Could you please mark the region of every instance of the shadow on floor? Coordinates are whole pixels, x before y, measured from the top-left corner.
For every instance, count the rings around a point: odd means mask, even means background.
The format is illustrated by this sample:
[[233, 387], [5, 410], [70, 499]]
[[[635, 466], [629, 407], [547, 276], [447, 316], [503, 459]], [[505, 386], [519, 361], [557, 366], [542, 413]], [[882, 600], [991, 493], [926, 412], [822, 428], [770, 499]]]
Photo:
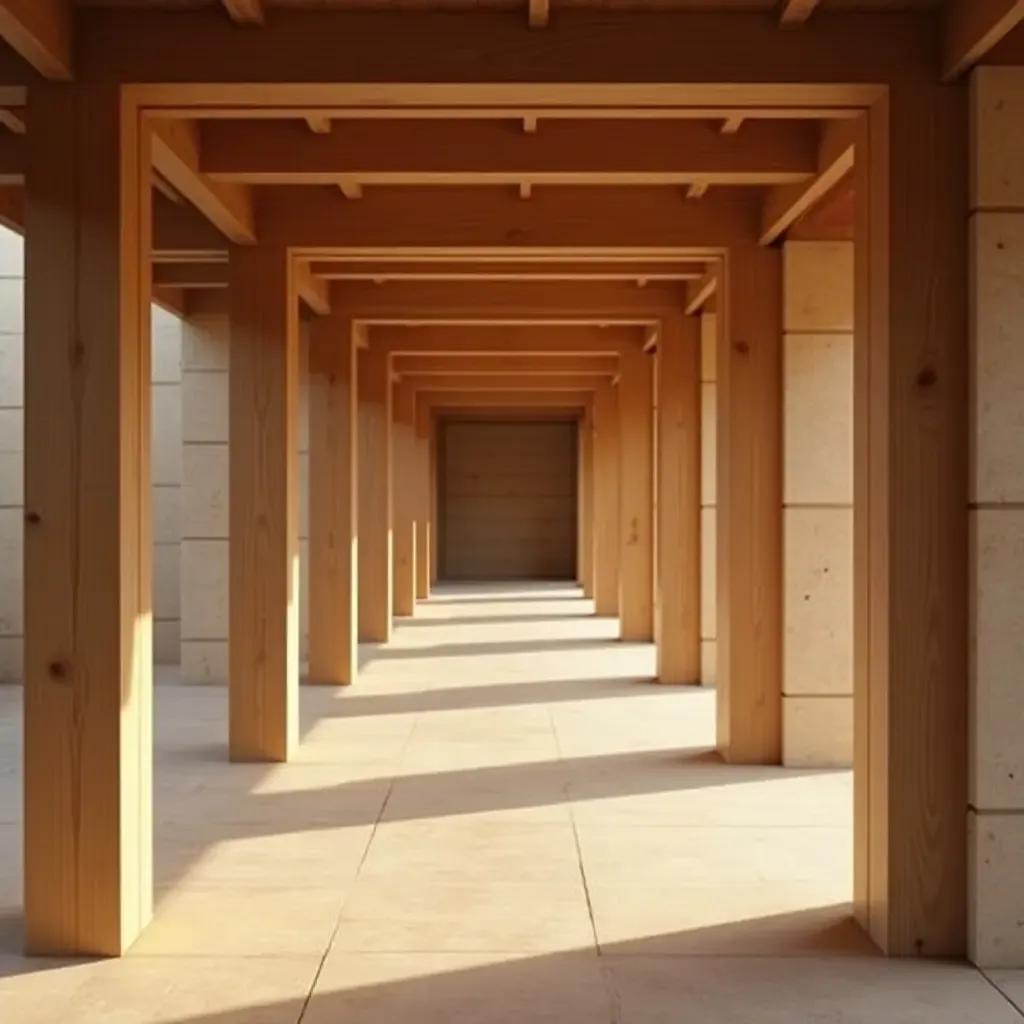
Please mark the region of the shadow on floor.
[[513, 641], [495, 641], [485, 640], [461, 644], [455, 643], [425, 644], [414, 647], [393, 647], [386, 645], [361, 644], [359, 651], [359, 668], [364, 667], [376, 661], [391, 660], [448, 658], [457, 657], [480, 657], [510, 655], [527, 655], [543, 653], [567, 653], [604, 649], [621, 649], [624, 645], [620, 641], [604, 638], [566, 639], [528, 639]]

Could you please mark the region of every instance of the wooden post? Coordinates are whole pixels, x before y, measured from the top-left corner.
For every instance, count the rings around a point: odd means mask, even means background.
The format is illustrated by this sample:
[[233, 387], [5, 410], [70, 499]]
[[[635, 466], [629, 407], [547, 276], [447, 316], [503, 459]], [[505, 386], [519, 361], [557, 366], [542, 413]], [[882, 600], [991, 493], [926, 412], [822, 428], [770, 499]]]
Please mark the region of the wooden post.
[[661, 321], [658, 351], [658, 528], [657, 544], [660, 629], [658, 635], [658, 673], [661, 683], [701, 684], [700, 636], [701, 544], [700, 331], [699, 317], [668, 317]]
[[433, 543], [430, 506], [432, 493], [430, 444], [431, 428], [431, 409], [424, 400], [416, 399], [416, 451], [417, 503], [416, 526], [416, 597], [421, 600], [429, 599], [431, 584], [431, 550]]
[[230, 256], [229, 508], [229, 662], [230, 750], [232, 761], [287, 761], [298, 739], [298, 628], [299, 592], [297, 455], [299, 351], [298, 301], [288, 252], [281, 247], [235, 247]]
[[652, 359], [638, 348], [623, 353], [621, 357], [621, 378], [619, 386], [620, 469], [620, 605], [621, 639], [627, 642], [652, 642], [654, 637], [653, 589], [654, 585], [653, 548], [653, 421], [652, 417], [653, 385]]
[[890, 955], [953, 957], [963, 955], [966, 943], [967, 685], [967, 511], [966, 506], [968, 406], [967, 86], [945, 87], [927, 83], [894, 88], [870, 110], [857, 150], [857, 204], [855, 370], [855, 905], [872, 938]]
[[436, 584], [439, 578], [440, 549], [440, 455], [439, 426], [432, 413], [429, 438], [430, 532], [431, 541], [430, 550], [431, 584]]
[[33, 84], [27, 103], [37, 129], [27, 144], [25, 411], [25, 549], [24, 839], [26, 944], [29, 953], [44, 955], [121, 955], [151, 920], [152, 907], [152, 639], [150, 491], [150, 142], [137, 110], [115, 86]]
[[619, 513], [620, 461], [618, 388], [608, 383], [595, 392], [594, 415], [595, 510], [594, 523], [595, 545], [595, 609], [598, 616], [615, 618], [619, 613]]
[[594, 419], [592, 403], [585, 409], [579, 425], [578, 470], [579, 485], [577, 498], [579, 510], [578, 522], [579, 578], [585, 598], [593, 599], [595, 595], [594, 548]]
[[416, 500], [419, 487], [416, 462], [416, 433], [415, 390], [411, 384], [399, 383], [394, 386], [392, 479], [393, 496], [393, 550], [394, 612], [395, 616], [408, 617], [414, 615], [416, 598]]
[[392, 384], [390, 378], [390, 357], [386, 349], [373, 346], [372, 341], [370, 347], [360, 351], [358, 383], [359, 415], [359, 587], [359, 639], [368, 642], [386, 642], [390, 639], [392, 624], [392, 455], [391, 424]]
[[357, 673], [358, 629], [356, 583], [358, 559], [357, 453], [358, 431], [356, 380], [356, 341], [352, 319], [342, 312], [334, 312], [312, 322], [310, 345], [310, 633], [309, 674], [311, 682], [347, 685], [355, 682]]
[[777, 250], [749, 246], [730, 249], [723, 276], [725, 286], [719, 313], [718, 380], [718, 743], [723, 756], [732, 763], [777, 764], [781, 758], [781, 694], [782, 384], [781, 369], [782, 329], [781, 256]]

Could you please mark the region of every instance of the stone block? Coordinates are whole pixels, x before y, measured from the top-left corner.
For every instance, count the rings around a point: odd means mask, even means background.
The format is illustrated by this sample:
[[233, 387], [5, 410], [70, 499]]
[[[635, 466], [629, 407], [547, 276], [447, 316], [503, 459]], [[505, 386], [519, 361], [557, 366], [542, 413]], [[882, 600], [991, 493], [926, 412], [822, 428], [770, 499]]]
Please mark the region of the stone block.
[[[153, 536], [154, 543], [179, 544], [181, 537], [180, 500], [181, 488], [174, 485], [154, 485], [152, 493]], [[2, 458], [0, 458], [0, 466], [2, 466]]]
[[154, 544], [153, 557], [153, 611], [154, 619], [179, 619], [181, 606], [180, 575], [180, 544]]
[[0, 508], [22, 507], [24, 502], [24, 457], [22, 453], [0, 452]]
[[971, 77], [972, 130], [971, 177], [971, 202], [974, 209], [1024, 207], [1024, 139], [1019, 128], [1024, 119], [1024, 67], [986, 67], [975, 69]]
[[185, 443], [227, 443], [229, 430], [229, 378], [226, 372], [184, 372], [182, 383], [182, 401], [183, 417], [182, 438]]
[[968, 815], [968, 958], [980, 968], [1024, 968], [1024, 814], [990, 814], [969, 810]]
[[1024, 213], [978, 213], [971, 218], [973, 302], [972, 307], [973, 413], [972, 424], [971, 499], [977, 503], [1024, 502]]
[[19, 684], [23, 682], [24, 676], [24, 641], [22, 636], [0, 636], [0, 684]]
[[229, 450], [227, 444], [185, 444], [183, 453], [184, 467], [182, 493], [182, 535], [187, 538], [208, 539], [226, 539], [229, 534]]
[[784, 500], [785, 504], [853, 504], [853, 334], [786, 334], [784, 341]]
[[24, 403], [24, 336], [20, 333], [0, 334], [0, 408], [22, 408]]
[[25, 275], [24, 260], [24, 240], [21, 235], [5, 226], [0, 225], [0, 277], [23, 279]]
[[717, 380], [717, 342], [718, 322], [717, 313], [703, 313], [701, 317], [701, 382], [713, 382]]
[[854, 247], [852, 242], [789, 242], [784, 245], [783, 262], [784, 311], [783, 327], [786, 332], [852, 332], [854, 328]]
[[701, 635], [704, 639], [714, 639], [717, 635], [717, 508], [704, 508], [701, 513]]
[[0, 509], [0, 636], [21, 636], [23, 632], [23, 548], [24, 514], [21, 508]]
[[157, 665], [176, 665], [180, 663], [181, 654], [180, 621], [176, 620], [156, 620], [153, 624], [153, 638], [154, 660]]
[[14, 335], [21, 336], [24, 332], [24, 280], [20, 278], [0, 277], [0, 335]]
[[853, 763], [854, 714], [852, 697], [802, 697], [783, 696], [783, 763], [785, 767], [802, 768], [850, 768]]
[[717, 487], [717, 385], [713, 383], [703, 383], [701, 387], [701, 505], [712, 506], [716, 503]]
[[229, 608], [229, 569], [227, 540], [186, 540], [181, 542], [181, 616], [183, 640], [226, 640], [228, 636]]
[[182, 474], [182, 420], [181, 387], [176, 384], [159, 384], [152, 387], [152, 400], [153, 404], [151, 445], [152, 457], [151, 475], [155, 484], [180, 485]]
[[971, 584], [970, 642], [971, 747], [970, 804], [980, 810], [1024, 810], [1024, 746], [1021, 735], [1021, 724], [1024, 720], [1024, 689], [1021, 685], [1021, 667], [1024, 663], [1024, 509], [996, 509], [972, 511], [970, 536]]
[[202, 316], [191, 318], [183, 322], [183, 332], [182, 365], [183, 371], [227, 371], [229, 367], [230, 352], [229, 341], [230, 330], [227, 316]]
[[22, 408], [14, 408], [10, 409], [0, 409], [0, 453], [16, 453], [20, 454], [24, 452], [24, 413]]
[[853, 516], [852, 509], [784, 509], [783, 602], [784, 627], [783, 689], [786, 694], [811, 695], [853, 694]]
[[152, 382], [162, 384], [180, 384], [182, 369], [183, 323], [179, 318], [154, 304], [152, 311]]
[[199, 641], [182, 639], [180, 647], [181, 651], [181, 677], [183, 682], [227, 684], [229, 672], [229, 654], [227, 640], [215, 641]]

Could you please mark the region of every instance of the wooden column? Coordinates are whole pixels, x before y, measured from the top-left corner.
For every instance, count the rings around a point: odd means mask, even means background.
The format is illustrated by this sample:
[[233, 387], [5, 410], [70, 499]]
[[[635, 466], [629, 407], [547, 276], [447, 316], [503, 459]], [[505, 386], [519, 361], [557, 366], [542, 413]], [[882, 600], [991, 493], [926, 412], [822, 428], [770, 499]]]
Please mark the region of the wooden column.
[[390, 639], [392, 624], [392, 458], [391, 425], [392, 384], [390, 378], [390, 357], [385, 349], [373, 346], [371, 341], [370, 347], [360, 351], [358, 383], [359, 415], [359, 639], [368, 642], [386, 642]]
[[660, 628], [658, 634], [658, 676], [662, 683], [701, 684], [700, 632], [701, 618], [701, 498], [700, 375], [701, 325], [698, 317], [677, 316], [661, 320], [658, 348], [658, 502], [657, 543]]
[[432, 578], [431, 565], [433, 539], [431, 525], [431, 496], [432, 492], [431, 471], [431, 411], [426, 402], [418, 399], [416, 405], [416, 476], [417, 480], [416, 549], [416, 597], [421, 600], [429, 598]]
[[622, 640], [629, 642], [652, 642], [654, 638], [653, 587], [653, 508], [654, 494], [653, 469], [653, 370], [651, 357], [637, 347], [622, 354], [619, 390], [620, 457], [620, 597], [619, 612]]
[[619, 499], [620, 478], [619, 463], [619, 412], [618, 389], [609, 383], [596, 390], [594, 401], [595, 514], [594, 519], [595, 551], [594, 561], [595, 608], [597, 616], [617, 618], [619, 612], [619, 516], [620, 512]]
[[585, 409], [579, 425], [578, 468], [578, 493], [577, 498], [579, 511], [578, 522], [578, 574], [585, 598], [594, 599], [595, 593], [594, 548], [594, 419], [592, 403]]
[[299, 340], [298, 301], [292, 280], [291, 262], [283, 247], [235, 247], [230, 254], [229, 513], [229, 715], [231, 760], [241, 761], [287, 761], [298, 739], [299, 599], [298, 509], [298, 408]]
[[439, 578], [440, 550], [440, 453], [439, 425], [432, 415], [429, 442], [429, 451], [430, 467], [429, 471], [430, 497], [430, 530], [431, 540], [430, 551], [431, 585], [436, 584]]
[[750, 246], [731, 249], [725, 266], [718, 352], [718, 575], [718, 743], [723, 756], [732, 763], [777, 764], [781, 758], [781, 653], [782, 649], [781, 572], [782, 502], [781, 254], [776, 250]]
[[415, 390], [411, 384], [399, 383], [394, 386], [392, 478], [393, 498], [393, 549], [394, 615], [408, 618], [414, 614], [416, 598], [416, 544], [417, 498], [419, 487], [416, 459], [416, 431]]
[[28, 110], [37, 127], [27, 145], [25, 410], [25, 545], [24, 841], [26, 945], [30, 954], [120, 955], [152, 918], [152, 640], [150, 486], [150, 162], [148, 134], [141, 130], [139, 114], [116, 86], [32, 85]]
[[311, 682], [344, 685], [355, 683], [357, 672], [358, 630], [357, 612], [358, 518], [357, 494], [358, 430], [356, 380], [356, 341], [351, 318], [339, 311], [312, 322], [310, 345], [310, 533], [309, 582], [310, 604], [309, 674]]
[[855, 341], [855, 898], [858, 916], [880, 947], [891, 955], [959, 956], [965, 952], [967, 894], [965, 824], [967, 809], [967, 438], [968, 426], [967, 89], [927, 83], [897, 87], [871, 109], [857, 152], [858, 232], [855, 259], [857, 299]]

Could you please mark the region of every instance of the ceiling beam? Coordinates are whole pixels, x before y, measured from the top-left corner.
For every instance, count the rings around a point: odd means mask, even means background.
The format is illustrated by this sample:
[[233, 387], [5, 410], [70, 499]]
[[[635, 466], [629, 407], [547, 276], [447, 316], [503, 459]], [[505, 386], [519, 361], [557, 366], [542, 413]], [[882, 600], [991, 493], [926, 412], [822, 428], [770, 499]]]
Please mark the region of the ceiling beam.
[[224, 7], [232, 21], [239, 24], [252, 25], [262, 25], [264, 21], [264, 7], [263, 0], [223, 0]]
[[427, 390], [418, 393], [417, 398], [433, 409], [465, 407], [495, 409], [508, 407], [525, 410], [537, 407], [565, 409], [581, 409], [589, 405], [593, 395], [593, 389], [584, 390], [516, 391], [500, 391], [474, 392]]
[[534, 391], [541, 392], [575, 390], [592, 390], [609, 381], [613, 375], [599, 372], [582, 372], [573, 375], [547, 376], [535, 374], [512, 375], [508, 374], [448, 375], [430, 375], [402, 374], [401, 379], [418, 390], [483, 392], [488, 391]]
[[329, 283], [313, 275], [309, 263], [300, 261], [295, 264], [294, 277], [294, 284], [300, 300], [314, 313], [321, 316], [327, 316], [331, 311], [331, 296]]
[[569, 356], [515, 355], [496, 354], [484, 355], [407, 355], [394, 357], [394, 368], [398, 373], [419, 376], [441, 375], [504, 374], [524, 375], [539, 374], [553, 376], [597, 372], [611, 377], [619, 370], [619, 360], [616, 355], [591, 355], [584, 354]]
[[1024, 21], [1024, 0], [948, 0], [945, 11], [944, 36], [944, 80], [952, 81], [979, 62], [1016, 27]]
[[0, 36], [37, 71], [46, 78], [58, 80], [72, 79], [72, 19], [71, 0], [0, 0]]
[[542, 28], [548, 25], [550, 18], [550, 0], [528, 0], [528, 23], [531, 28]]
[[502, 325], [475, 325], [470, 329], [458, 326], [421, 325], [416, 327], [374, 326], [369, 329], [369, 343], [386, 347], [393, 355], [448, 356], [480, 356], [491, 358], [529, 355], [549, 359], [586, 355], [595, 356], [617, 356], [624, 351], [634, 350], [639, 347], [642, 334], [638, 329], [626, 327], [602, 328], [580, 325], [550, 327]]
[[156, 118], [153, 123], [153, 166], [179, 193], [187, 199], [231, 241], [242, 244], [250, 244], [256, 242], [256, 235], [252, 202], [248, 187], [242, 184], [213, 181], [201, 172], [200, 138], [197, 126], [190, 122]]
[[819, 5], [820, 0], [781, 0], [780, 13], [780, 23], [784, 25], [799, 25], [805, 23]]
[[768, 245], [775, 241], [831, 191], [853, 168], [858, 122], [854, 120], [828, 121], [823, 126], [819, 148], [817, 176], [799, 185], [781, 186], [770, 190], [765, 198], [762, 217], [761, 244]]
[[332, 127], [332, 121], [329, 117], [319, 116], [311, 116], [305, 118], [306, 124], [310, 131], [316, 134], [330, 134]]
[[[934, 12], [859, 13], [856, 17], [821, 18], [813, 32], [779, 32], [776, 21], [759, 12], [671, 10], [563, 10], [544, 32], [524, 32], [521, 21], [500, 10], [481, 10], [468, 17], [453, 17], [450, 11], [399, 9], [393, 5], [296, 8], [270, 20], [261, 31], [241, 32], [218, 11], [201, 8], [165, 11], [145, 7], [86, 7], [76, 13], [76, 60], [79, 76], [87, 80], [160, 85], [161, 104], [217, 103], [225, 107], [275, 104], [345, 105], [358, 95], [363, 103], [493, 105], [496, 100], [521, 106], [566, 105], [558, 96], [572, 96], [574, 105], [587, 105], [598, 97], [621, 106], [716, 106], [724, 101], [733, 107], [863, 106], [877, 98], [880, 86], [927, 72], [934, 64]], [[173, 100], [175, 83], [191, 86]]]
[[226, 260], [230, 243], [226, 237], [192, 206], [173, 202], [160, 192], [153, 195], [153, 257], [155, 261], [217, 262]]
[[757, 240], [760, 227], [760, 194], [752, 190], [724, 189], [699, 203], [684, 204], [674, 190], [633, 188], [543, 189], [536, 192], [530, 202], [523, 202], [509, 189], [370, 189], [360, 202], [348, 202], [335, 190], [294, 187], [268, 189], [260, 200], [259, 234], [262, 242], [291, 246], [312, 258], [356, 251], [379, 258], [462, 253], [463, 258], [499, 253], [510, 259], [528, 260], [543, 252], [571, 261], [581, 255], [610, 258], [626, 255], [656, 257], [697, 258], [728, 246]]
[[751, 122], [741, 135], [724, 135], [712, 121], [555, 121], [536, 134], [523, 133], [513, 121], [399, 122], [341, 121], [330, 135], [314, 135], [294, 121], [210, 120], [203, 122], [200, 170], [214, 180], [258, 184], [338, 184], [344, 180], [364, 185], [661, 185], [698, 183], [744, 185], [784, 184], [807, 179], [817, 171], [817, 130], [815, 122]]
[[535, 280], [616, 281], [679, 281], [700, 279], [704, 271], [704, 263], [671, 261], [512, 261], [437, 260], [433, 261], [390, 261], [380, 260], [345, 262], [313, 262], [313, 274], [326, 279], [384, 281], [403, 280], [436, 281], [452, 280], [477, 281]]
[[686, 300], [684, 309], [685, 315], [694, 315], [699, 312], [717, 292], [719, 276], [719, 271], [717, 266], [705, 275], [700, 281], [688, 283], [686, 289]]

